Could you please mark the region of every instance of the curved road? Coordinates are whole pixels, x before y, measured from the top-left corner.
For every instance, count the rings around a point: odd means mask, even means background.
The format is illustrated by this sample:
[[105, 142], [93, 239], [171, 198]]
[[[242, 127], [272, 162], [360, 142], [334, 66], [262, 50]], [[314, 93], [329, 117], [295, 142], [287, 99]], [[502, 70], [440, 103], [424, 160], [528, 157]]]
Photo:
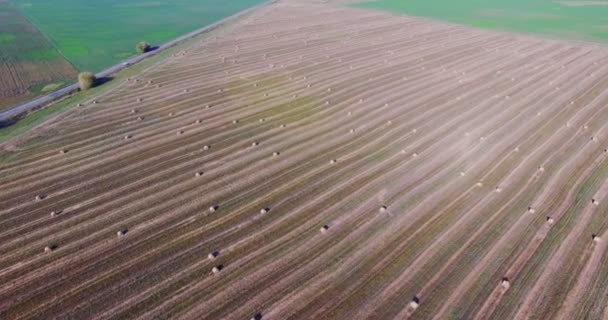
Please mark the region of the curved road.
[[[238, 18], [252, 11], [280, 0], [270, 0], [239, 12], [216, 22], [181, 36], [160, 46], [152, 51], [144, 53], [123, 61], [111, 67], [96, 74], [96, 78], [101, 78], [108, 77], [128, 67], [160, 52], [166, 49], [174, 46], [186, 40], [203, 33], [208, 32], [230, 21]], [[65, 96], [78, 90], [78, 83], [73, 84], [53, 92], [17, 106], [0, 113], [0, 122], [9, 121], [16, 117], [47, 105], [61, 97]]]

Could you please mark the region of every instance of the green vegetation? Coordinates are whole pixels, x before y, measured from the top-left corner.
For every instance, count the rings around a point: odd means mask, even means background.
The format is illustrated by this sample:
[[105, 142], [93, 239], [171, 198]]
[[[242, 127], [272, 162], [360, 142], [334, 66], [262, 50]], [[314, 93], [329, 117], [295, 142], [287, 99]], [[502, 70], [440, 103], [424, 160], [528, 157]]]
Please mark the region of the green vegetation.
[[0, 43], [4, 43], [13, 41], [17, 38], [16, 37], [14, 34], [6, 33], [0, 33]]
[[25, 52], [20, 56], [26, 60], [35, 61], [49, 61], [55, 59], [61, 59], [61, 56], [56, 49], [52, 48], [40, 48], [42, 49], [37, 49], [26, 52]]
[[136, 48], [137, 52], [141, 54], [142, 53], [148, 52], [150, 49], [150, 44], [144, 41], [141, 41], [137, 43]]
[[571, 0], [558, 1], [540, 0], [462, 0], [458, 1], [442, 0], [377, 0], [358, 4], [354, 6], [365, 8], [372, 8], [413, 15], [434, 18], [441, 20], [483, 28], [496, 29], [525, 33], [536, 33], [556, 37], [580, 40], [608, 41], [608, 1], [593, 1]]
[[78, 75], [78, 79], [79, 85], [81, 90], [87, 90], [91, 88], [95, 85], [96, 79], [95, 75], [93, 73], [89, 72], [83, 72]]
[[10, 3], [0, 0], [0, 111], [7, 108], [33, 98], [39, 93], [41, 88], [50, 83], [66, 83], [73, 80], [77, 73], [75, 69], [69, 64], [46, 38]]
[[[84, 1], [80, 0], [9, 0], [10, 4], [26, 16], [74, 66], [81, 70], [100, 71], [125, 59], [136, 54], [132, 49], [134, 43], [144, 38], [151, 43], [161, 44], [196, 29], [212, 23], [253, 5], [263, 2], [265, 0], [236, 0], [232, 1], [218, 0], [176, 0], [172, 1], [124, 0]], [[86, 32], [83, 32], [83, 26], [87, 26]]]

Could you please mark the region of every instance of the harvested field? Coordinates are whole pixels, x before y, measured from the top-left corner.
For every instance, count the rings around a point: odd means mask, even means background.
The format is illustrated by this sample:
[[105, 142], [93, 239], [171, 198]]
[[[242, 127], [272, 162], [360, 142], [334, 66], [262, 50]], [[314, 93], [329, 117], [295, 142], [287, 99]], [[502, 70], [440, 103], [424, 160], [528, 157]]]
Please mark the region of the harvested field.
[[0, 319], [168, 319], [601, 319], [608, 316], [608, 221], [606, 216], [608, 187], [608, 47], [493, 32], [332, 4], [288, 0], [264, 7], [218, 33], [209, 36], [52, 121], [29, 136], [5, 143], [0, 159]]

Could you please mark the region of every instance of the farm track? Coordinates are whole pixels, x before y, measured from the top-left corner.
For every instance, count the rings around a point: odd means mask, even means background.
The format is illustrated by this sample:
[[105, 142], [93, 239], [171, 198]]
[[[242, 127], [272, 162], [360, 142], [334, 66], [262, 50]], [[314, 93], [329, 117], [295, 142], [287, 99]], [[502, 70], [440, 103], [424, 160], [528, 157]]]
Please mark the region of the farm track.
[[214, 35], [210, 35], [47, 124], [48, 131], [35, 132], [44, 143], [20, 144], [0, 166], [0, 319], [68, 318], [117, 319], [133, 318], [236, 319], [251, 318], [272, 319], [525, 319], [530, 318], [599, 319], [608, 313], [605, 302], [608, 223], [605, 214], [608, 203], [608, 48], [481, 30], [329, 4], [286, 0], [260, 9]]

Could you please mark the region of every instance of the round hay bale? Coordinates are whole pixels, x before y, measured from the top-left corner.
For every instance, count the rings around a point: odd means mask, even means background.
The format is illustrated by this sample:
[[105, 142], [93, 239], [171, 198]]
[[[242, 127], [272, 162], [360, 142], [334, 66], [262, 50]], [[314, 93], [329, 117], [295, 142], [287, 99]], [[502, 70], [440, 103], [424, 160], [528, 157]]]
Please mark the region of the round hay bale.
[[325, 225], [321, 227], [320, 230], [323, 234], [324, 233], [328, 231], [329, 227], [328, 225]]
[[203, 172], [196, 172], [195, 175], [195, 177], [201, 177], [203, 174]]
[[531, 207], [528, 207], [528, 212], [531, 213], [535, 213], [535, 209]]
[[219, 274], [223, 268], [223, 266], [221, 265], [219, 265], [212, 268], [212, 273], [215, 274]]
[[595, 242], [600, 242], [601, 240], [599, 236], [595, 234], [592, 234], [592, 240]]
[[338, 161], [336, 159], [332, 159], [331, 161], [330, 159], [330, 164], [334, 164]]
[[387, 207], [386, 205], [382, 205], [381, 207], [380, 205], [379, 211], [381, 212], [385, 212], [387, 211]]
[[180, 131], [182, 130], [178, 131], [177, 130], [177, 135], [181, 135], [185, 132], [184, 131]]
[[476, 185], [478, 187], [482, 187], [483, 185], [483, 183], [481, 182], [477, 182]]
[[464, 176], [465, 174], [464, 170], [463, 172], [462, 170], [460, 173], [460, 176]]
[[260, 143], [256, 142], [252, 142], [251, 146], [252, 145], [254, 147], [258, 145]]
[[200, 118], [199, 120], [198, 118], [195, 122], [195, 124], [200, 124], [201, 122]]
[[591, 204], [595, 204], [593, 205], [599, 206], [599, 201], [594, 198], [593, 198], [591, 202], [593, 203]]
[[188, 89], [184, 89], [183, 92], [186, 93], [190, 90]]
[[44, 248], [44, 252], [47, 253], [49, 253], [53, 251], [54, 250], [54, 246], [47, 246]]
[[126, 135], [125, 137], [124, 135], [124, 140], [132, 139], [130, 138], [133, 136], [129, 135]]
[[238, 124], [239, 122], [239, 120], [233, 120], [232, 123], [234, 124]]
[[209, 150], [210, 148], [210, 146], [208, 145], [204, 145], [203, 148], [203, 150]]
[[416, 296], [414, 296], [409, 304], [409, 306], [412, 310], [416, 310], [419, 306], [420, 302], [420, 299]]
[[175, 113], [171, 112], [170, 111], [169, 116], [174, 116], [174, 114]]
[[355, 131], [355, 129], [351, 128], [349, 132], [352, 133], [356, 132]]
[[280, 128], [284, 128], [287, 126], [285, 124], [281, 124], [280, 127]]
[[509, 279], [507, 277], [503, 277], [501, 280], [501, 284], [502, 288], [506, 290], [507, 289], [509, 289], [510, 285]]
[[137, 120], [141, 121], [141, 120], [145, 119], [144, 118], [140, 116], [141, 117], [137, 117]]
[[117, 231], [117, 237], [123, 237], [127, 232], [127, 230], [126, 229], [122, 229], [122, 230]]
[[264, 118], [260, 118], [258, 121], [261, 123], [265, 121], [265, 119]]
[[43, 199], [45, 197], [42, 195], [36, 195], [35, 198], [36, 201], [39, 201]]
[[412, 157], [418, 157], [418, 153], [414, 152], [412, 155]]
[[137, 110], [135, 109], [131, 109], [130, 113], [133, 114], [137, 113]]
[[80, 107], [82, 107], [82, 105], [83, 104], [79, 103], [75, 106]]
[[218, 251], [214, 251], [208, 254], [208, 259], [210, 260], [214, 260], [219, 256], [219, 252]]
[[269, 212], [270, 209], [268, 208], [262, 208], [260, 211], [261, 214], [265, 214]]
[[55, 217], [55, 216], [59, 215], [59, 211], [51, 211], [50, 214], [51, 217]]
[[64, 154], [68, 152], [68, 150], [66, 149], [62, 149], [61, 151], [60, 149], [60, 154]]
[[137, 98], [136, 102], [137, 101], [138, 102], [142, 102], [142, 99], [141, 98]]
[[552, 217], [548, 216], [547, 215], [546, 220], [548, 224], [552, 224], [554, 223], [554, 219]]
[[545, 170], [543, 166], [539, 166], [538, 170], [541, 172], [545, 172], [543, 171]]
[[501, 193], [502, 191], [503, 190], [499, 187], [496, 187], [495, 190], [497, 193]]
[[218, 208], [218, 206], [211, 206], [210, 208], [209, 206], [209, 211], [211, 212], [215, 212]]
[[278, 152], [273, 152], [273, 156], [278, 156], [281, 154]]

